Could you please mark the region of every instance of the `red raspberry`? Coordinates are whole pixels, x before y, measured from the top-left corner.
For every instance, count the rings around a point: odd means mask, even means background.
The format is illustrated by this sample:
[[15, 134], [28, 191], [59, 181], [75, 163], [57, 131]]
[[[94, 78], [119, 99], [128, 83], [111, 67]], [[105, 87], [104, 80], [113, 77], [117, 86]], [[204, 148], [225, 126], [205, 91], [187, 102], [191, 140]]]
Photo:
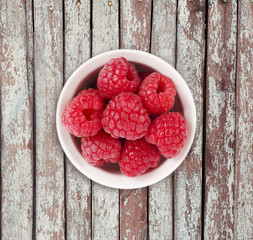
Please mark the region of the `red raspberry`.
[[112, 59], [108, 62], [105, 65], [100, 72], [97, 81], [97, 86], [100, 93], [104, 98], [109, 99], [110, 99], [118, 95], [119, 93], [124, 92], [137, 92], [141, 83], [141, 80], [135, 67], [133, 64], [128, 62], [125, 58], [121, 57], [121, 58]]
[[121, 143], [119, 139], [112, 138], [109, 134], [105, 133], [103, 130], [99, 132], [94, 136], [88, 137], [83, 137], [81, 140], [81, 146], [82, 154], [86, 161], [94, 166], [100, 167], [108, 163], [117, 163], [120, 159], [121, 147]]
[[142, 81], [148, 76], [152, 73], [151, 72], [143, 71], [145, 72], [140, 72], [138, 73], [140, 78], [141, 78]]
[[151, 122], [151, 121], [147, 112], [143, 105], [139, 96], [132, 93], [121, 93], [110, 101], [103, 113], [102, 122], [104, 130], [109, 133], [112, 137], [117, 138], [122, 137], [120, 138], [125, 138], [129, 140], [135, 140], [143, 137], [146, 133]]
[[150, 114], [157, 115], [158, 115], [170, 110], [173, 106], [175, 101], [176, 90], [173, 81], [169, 78], [156, 72], [151, 74], [147, 77], [145, 79], [140, 86], [139, 95], [145, 107], [146, 107]]
[[84, 90], [79, 93], [73, 100], [68, 103], [64, 109], [62, 117], [62, 122], [68, 131], [75, 136], [80, 137], [86, 137], [95, 135], [102, 127], [101, 118], [102, 113], [104, 106], [104, 99], [100, 96], [99, 92], [93, 89], [87, 89], [89, 90]]
[[126, 140], [126, 141], [123, 147], [121, 158], [119, 162], [120, 169], [121, 171], [124, 175], [133, 177], [142, 174], [148, 170], [149, 168], [153, 168], [156, 167], [160, 160], [160, 156], [158, 151], [156, 147], [153, 145], [148, 143], [144, 138], [133, 141]]
[[188, 132], [185, 120], [180, 114], [175, 112], [167, 112], [154, 119], [150, 126], [146, 135], [146, 139], [149, 143], [156, 144], [161, 154], [167, 158], [172, 158], [178, 155], [181, 150], [182, 149], [187, 138], [187, 134]]

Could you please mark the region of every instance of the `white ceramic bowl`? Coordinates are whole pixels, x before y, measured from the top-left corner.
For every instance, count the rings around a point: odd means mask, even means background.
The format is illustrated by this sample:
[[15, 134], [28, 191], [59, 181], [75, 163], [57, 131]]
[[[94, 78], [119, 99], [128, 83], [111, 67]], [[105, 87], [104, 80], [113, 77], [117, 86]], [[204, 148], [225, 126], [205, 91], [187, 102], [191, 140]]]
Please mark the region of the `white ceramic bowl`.
[[[196, 111], [194, 101], [191, 93], [185, 81], [173, 67], [163, 60], [151, 54], [145, 52], [134, 50], [115, 50], [113, 51], [105, 52], [90, 59], [81, 65], [71, 76], [66, 83], [60, 95], [57, 108], [56, 121], [58, 136], [63, 149], [68, 158], [79, 171], [92, 180], [103, 185], [114, 188], [129, 189], [139, 188], [151, 185], [165, 178], [178, 168], [185, 158], [191, 147], [194, 138], [196, 125]], [[95, 80], [99, 70], [101, 69], [106, 62], [113, 58], [117, 58], [118, 57], [124, 57], [131, 62], [135, 63], [138, 70], [146, 70], [147, 67], [169, 77], [174, 81], [177, 91], [177, 96], [180, 98], [176, 100], [182, 104], [179, 111], [183, 112], [184, 117], [187, 123], [188, 129], [188, 137], [183, 148], [178, 156], [172, 159], [167, 159], [163, 161], [154, 169], [148, 171], [142, 175], [133, 178], [124, 176], [119, 170], [119, 168], [111, 165], [107, 167], [101, 168], [93, 167], [85, 161], [81, 154], [80, 146], [75, 138], [66, 130], [61, 121], [61, 117], [65, 106], [81, 89], [96, 85]]]

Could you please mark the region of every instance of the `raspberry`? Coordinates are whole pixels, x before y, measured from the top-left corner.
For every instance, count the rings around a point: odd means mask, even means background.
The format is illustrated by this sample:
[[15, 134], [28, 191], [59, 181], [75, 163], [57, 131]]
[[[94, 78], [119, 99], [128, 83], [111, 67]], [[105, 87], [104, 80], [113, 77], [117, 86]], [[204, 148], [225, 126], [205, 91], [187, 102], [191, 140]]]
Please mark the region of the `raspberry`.
[[121, 147], [121, 143], [119, 139], [112, 138], [109, 134], [105, 133], [103, 130], [99, 132], [94, 136], [88, 137], [83, 137], [81, 140], [81, 146], [82, 154], [86, 161], [94, 166], [100, 167], [108, 163], [117, 163], [120, 159]]
[[146, 135], [146, 139], [149, 143], [157, 145], [158, 148], [161, 154], [167, 158], [172, 158], [178, 155], [181, 150], [182, 149], [187, 138], [187, 134], [188, 132], [185, 120], [179, 113], [173, 112], [167, 112], [154, 119], [151, 124]]
[[73, 100], [68, 103], [64, 109], [62, 117], [62, 122], [68, 131], [75, 136], [80, 137], [86, 137], [95, 135], [102, 127], [101, 118], [102, 113], [104, 106], [104, 99], [100, 96], [99, 92], [93, 89], [87, 89], [89, 90], [84, 90], [79, 93]]
[[156, 147], [145, 140], [145, 138], [144, 138], [133, 141], [126, 140], [126, 141], [123, 147], [121, 158], [119, 162], [120, 169], [121, 171], [124, 175], [133, 177], [142, 174], [148, 170], [149, 168], [153, 168], [156, 167], [160, 160], [160, 156], [158, 151]]
[[119, 93], [124, 92], [137, 92], [141, 83], [141, 80], [135, 67], [133, 64], [128, 62], [125, 58], [121, 57], [122, 58], [118, 58], [112, 59], [108, 62], [105, 65], [100, 72], [97, 81], [97, 86], [100, 93], [104, 98], [109, 99], [110, 99], [118, 95]]
[[140, 72], [138, 73], [140, 78], [141, 78], [142, 81], [148, 76], [152, 73], [151, 72], [143, 71], [145, 72]]
[[121, 93], [110, 101], [103, 113], [102, 122], [104, 130], [109, 133], [112, 137], [117, 138], [122, 137], [120, 138], [125, 138], [129, 140], [135, 140], [143, 137], [146, 133], [151, 122], [147, 112], [143, 105], [139, 96], [132, 93]]
[[147, 77], [145, 79], [140, 86], [139, 95], [144, 105], [147, 109], [150, 114], [154, 115], [158, 115], [170, 110], [173, 106], [175, 101], [176, 90], [173, 81], [169, 78], [156, 72], [151, 74]]

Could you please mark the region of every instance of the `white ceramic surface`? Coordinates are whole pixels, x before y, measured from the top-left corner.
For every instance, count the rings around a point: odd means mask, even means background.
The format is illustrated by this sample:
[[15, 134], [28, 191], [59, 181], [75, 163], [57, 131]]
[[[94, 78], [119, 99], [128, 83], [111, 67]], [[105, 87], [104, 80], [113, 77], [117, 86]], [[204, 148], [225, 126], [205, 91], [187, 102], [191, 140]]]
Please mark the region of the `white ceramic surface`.
[[[80, 66], [71, 76], [66, 83], [60, 95], [58, 102], [56, 116], [56, 123], [59, 140], [65, 153], [74, 166], [83, 174], [92, 180], [103, 185], [114, 188], [129, 189], [139, 188], [151, 185], [165, 178], [178, 168], [185, 158], [190, 149], [194, 139], [196, 124], [196, 111], [194, 101], [191, 93], [185, 81], [173, 67], [163, 60], [151, 54], [145, 52], [134, 50], [115, 50], [113, 51], [105, 52], [90, 59]], [[127, 177], [121, 174], [118, 168], [113, 167], [101, 168], [94, 167], [87, 163], [82, 156], [79, 148], [74, 139], [68, 132], [62, 124], [61, 120], [61, 116], [65, 105], [75, 96], [78, 91], [84, 87], [88, 87], [90, 83], [87, 77], [99, 69], [109, 60], [118, 57], [124, 57], [131, 62], [143, 64], [148, 66], [160, 73], [169, 77], [174, 81], [182, 106], [183, 114], [187, 123], [188, 129], [188, 137], [184, 146], [179, 155], [172, 159], [168, 159], [159, 164], [157, 168], [150, 170], [144, 174], [133, 178]]]

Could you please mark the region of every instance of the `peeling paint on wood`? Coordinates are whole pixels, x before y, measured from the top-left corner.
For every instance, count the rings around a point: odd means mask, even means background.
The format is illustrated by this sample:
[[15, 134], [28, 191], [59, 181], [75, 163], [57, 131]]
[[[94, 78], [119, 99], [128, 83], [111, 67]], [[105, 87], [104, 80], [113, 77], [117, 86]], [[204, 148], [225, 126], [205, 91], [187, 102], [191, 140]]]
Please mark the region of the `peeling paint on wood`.
[[175, 65], [176, 38], [176, 22], [177, 0], [153, 0], [153, 11], [152, 28], [152, 32], [151, 53], [162, 58], [174, 67]]
[[121, 48], [135, 49], [149, 52], [150, 40], [150, 36], [151, 14], [151, 1], [149, 0], [138, 1], [130, 0], [129, 1], [125, 0], [121, 0]]
[[233, 239], [234, 221], [233, 206], [234, 208], [234, 173], [235, 143], [235, 86], [236, 58], [237, 6], [236, 1], [229, 1], [225, 4], [215, 0], [209, 2], [208, 15], [208, 36], [207, 40], [208, 44], [207, 63], [207, 92], [206, 97], [207, 101], [206, 122], [206, 149], [205, 176], [206, 180], [205, 185], [205, 209], [204, 238], [211, 236], [215, 239]]
[[[92, 197], [92, 237], [95, 239], [119, 239], [119, 190], [106, 187], [99, 184], [93, 182]], [[118, 9], [118, 1], [111, 1], [111, 6], [109, 6], [107, 1], [100, 0], [98, 1], [93, 1], [93, 17], [92, 21], [93, 25], [92, 34], [93, 34], [92, 41], [92, 55], [94, 56], [103, 52], [108, 51], [114, 49], [118, 49], [119, 44]]]
[[237, 73], [237, 99], [236, 134], [236, 153], [235, 172], [236, 170], [235, 179], [235, 210], [234, 235], [234, 239], [253, 239], [253, 164], [252, 166], [253, 158], [253, 82], [253, 70], [252, 66], [253, 60], [253, 55], [252, 51], [253, 47], [253, 35], [252, 31], [253, 27], [253, 2], [249, 0], [239, 0], [238, 25], [238, 50]]
[[32, 110], [33, 103], [32, 98], [33, 93], [32, 88], [33, 84], [29, 74], [31, 74], [26, 57], [28, 45], [27, 47], [26, 35], [27, 27], [32, 22], [25, 23], [31, 19], [26, 19], [26, 10], [25, 1], [20, 0], [18, 1], [0, 1], [0, 46], [1, 50], [0, 54], [1, 114], [1, 160], [2, 184], [1, 223], [2, 239], [32, 239], [33, 193], [33, 156], [32, 119], [33, 115]]
[[[91, 239], [91, 181], [82, 174], [72, 165], [68, 159], [66, 161], [66, 192], [67, 230], [67, 239], [73, 239], [77, 240], [86, 239]], [[90, 1], [85, 1], [85, 4], [81, 4], [81, 1], [66, 0], [65, 3], [65, 76], [67, 80], [74, 71], [84, 62], [89, 59], [90, 55]]]
[[174, 212], [175, 216], [174, 221], [174, 237], [177, 239], [201, 239], [201, 207], [202, 173], [202, 158], [203, 126], [203, 91], [205, 44], [204, 36], [205, 30], [205, 0], [191, 1], [183, 0], [178, 2], [178, 13], [177, 56], [177, 69], [187, 83], [193, 95], [196, 107], [197, 119], [195, 139], [188, 155], [180, 167], [175, 171], [174, 186]]
[[[176, 18], [177, 0], [166, 1], [162, 1], [156, 0], [153, 3], [152, 37], [151, 48], [151, 53], [162, 58], [173, 66], [175, 66], [176, 36]], [[156, 184], [149, 187], [149, 239], [158, 240], [167, 239], [165, 240], [173, 239], [173, 184], [172, 175]]]
[[118, 1], [115, 0], [111, 1], [111, 6], [108, 6], [107, 1], [99, 0], [93, 2], [93, 17], [92, 21], [93, 25], [92, 40], [92, 55], [94, 56], [103, 52], [119, 48], [119, 29], [118, 22], [119, 14], [118, 10], [119, 8]]
[[147, 232], [147, 188], [143, 188], [135, 190], [120, 190], [120, 239], [126, 240], [131, 239], [139, 239], [141, 240], [148, 239]]
[[118, 222], [119, 216], [119, 190], [106, 187], [99, 184], [93, 182], [92, 201], [92, 209], [93, 207], [92, 216], [92, 235], [94, 239], [119, 239], [119, 220]]
[[63, 46], [62, 5], [62, 1], [49, 1], [35, 0], [34, 5], [35, 63], [35, 98], [36, 120], [36, 239], [54, 239], [58, 240], [65, 238], [64, 203], [64, 163], [63, 152], [58, 140], [55, 128], [55, 117], [56, 107], [60, 92], [62, 88], [63, 78]]

